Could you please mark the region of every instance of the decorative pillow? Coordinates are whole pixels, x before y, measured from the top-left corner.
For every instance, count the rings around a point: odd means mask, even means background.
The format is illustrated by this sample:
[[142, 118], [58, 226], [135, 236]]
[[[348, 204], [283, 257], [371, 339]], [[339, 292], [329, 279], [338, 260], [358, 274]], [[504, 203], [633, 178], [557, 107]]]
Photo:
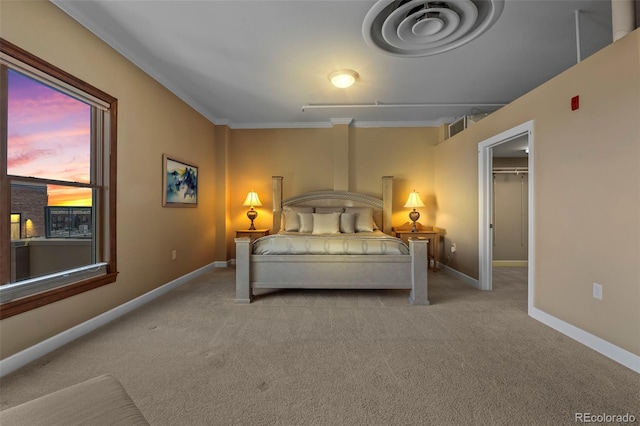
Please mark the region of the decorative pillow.
[[340, 213], [340, 233], [355, 233], [355, 227], [356, 213]]
[[344, 209], [343, 207], [315, 207], [315, 208], [314, 212], [323, 214], [324, 213], [332, 213], [336, 212], [341, 213], [345, 210]]
[[311, 233], [313, 230], [313, 222], [314, 224], [313, 217], [314, 213], [298, 213], [300, 225], [299, 230], [300, 233]]
[[355, 224], [356, 232], [373, 232], [374, 228], [377, 229], [374, 224], [373, 217], [373, 212], [372, 208], [368, 207], [346, 207], [345, 210], [348, 213], [355, 213], [356, 217]]
[[295, 232], [299, 231], [300, 223], [298, 213], [313, 213], [313, 207], [287, 207], [289, 206], [283, 208], [282, 221], [282, 228], [286, 231]]
[[340, 213], [335, 212], [333, 213], [313, 213], [313, 227], [312, 234], [331, 234], [340, 233]]

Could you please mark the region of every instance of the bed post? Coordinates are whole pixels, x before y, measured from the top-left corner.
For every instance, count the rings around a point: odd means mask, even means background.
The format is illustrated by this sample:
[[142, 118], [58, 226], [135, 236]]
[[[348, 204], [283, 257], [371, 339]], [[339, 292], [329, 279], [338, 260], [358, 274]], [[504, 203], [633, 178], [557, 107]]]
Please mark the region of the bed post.
[[253, 297], [250, 281], [250, 238], [235, 238], [236, 248], [236, 296], [235, 303], [250, 304]]
[[386, 234], [391, 235], [392, 231], [392, 218], [393, 186], [393, 176], [382, 176], [382, 189], [383, 211], [383, 218], [382, 231]]
[[428, 260], [427, 256], [428, 250], [428, 239], [419, 239], [409, 238], [409, 244], [411, 259], [411, 273], [412, 287], [409, 299], [410, 303], [417, 305], [429, 305], [428, 296], [428, 279], [427, 275], [428, 269]]
[[273, 223], [272, 232], [277, 233], [281, 228], [282, 202], [282, 186], [283, 176], [272, 176], [272, 189], [273, 211]]

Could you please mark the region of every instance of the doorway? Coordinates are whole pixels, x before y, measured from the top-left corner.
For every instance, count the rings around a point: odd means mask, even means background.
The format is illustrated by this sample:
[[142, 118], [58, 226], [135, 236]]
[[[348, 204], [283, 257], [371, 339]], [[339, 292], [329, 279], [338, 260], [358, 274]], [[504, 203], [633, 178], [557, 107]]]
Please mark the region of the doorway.
[[534, 244], [533, 233], [534, 222], [533, 211], [534, 206], [533, 199], [533, 171], [534, 152], [533, 133], [533, 121], [529, 121], [490, 138], [478, 144], [479, 202], [479, 289], [484, 290], [492, 290], [493, 270], [493, 232], [494, 228], [493, 159], [494, 152], [507, 147], [509, 142], [519, 141], [526, 144], [528, 151], [527, 168], [528, 172], [527, 187], [527, 228], [526, 232], [527, 250], [528, 304], [530, 312], [533, 305], [533, 283], [534, 256], [533, 248]]
[[[505, 268], [516, 267], [526, 267], [528, 256], [528, 135], [525, 134], [507, 142], [498, 145], [492, 148], [493, 173], [492, 206], [492, 229], [493, 273]], [[523, 280], [526, 285], [526, 275]]]

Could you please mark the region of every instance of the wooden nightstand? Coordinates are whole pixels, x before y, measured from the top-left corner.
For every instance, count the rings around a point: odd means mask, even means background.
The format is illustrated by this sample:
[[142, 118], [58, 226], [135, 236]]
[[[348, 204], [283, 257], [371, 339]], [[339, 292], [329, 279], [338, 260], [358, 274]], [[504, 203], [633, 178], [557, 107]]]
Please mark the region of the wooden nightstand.
[[442, 235], [442, 230], [435, 227], [428, 227], [417, 223], [417, 232], [411, 232], [411, 223], [406, 223], [403, 225], [393, 229], [392, 235], [400, 239], [408, 244], [410, 238], [429, 239], [428, 250], [428, 255], [429, 259], [433, 259], [433, 270], [437, 272], [437, 261], [439, 260], [440, 252], [440, 239]]
[[242, 238], [240, 237], [249, 238], [252, 242], [256, 239], [265, 236], [269, 235], [270, 231], [269, 229], [257, 229], [253, 230], [236, 230], [236, 238]]

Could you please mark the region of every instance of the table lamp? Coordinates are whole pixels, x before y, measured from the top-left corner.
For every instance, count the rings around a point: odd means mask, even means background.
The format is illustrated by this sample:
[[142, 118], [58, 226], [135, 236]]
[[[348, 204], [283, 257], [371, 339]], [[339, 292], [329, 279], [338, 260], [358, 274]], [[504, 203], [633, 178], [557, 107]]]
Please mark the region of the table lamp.
[[420, 213], [415, 209], [418, 207], [423, 207], [426, 205], [422, 201], [418, 193], [414, 189], [410, 194], [406, 203], [404, 206], [406, 208], [410, 208], [414, 209], [409, 213], [410, 220], [412, 221], [412, 225], [411, 232], [417, 232], [416, 221], [420, 218]]
[[256, 207], [263, 206], [256, 192], [252, 190], [248, 194], [242, 206], [250, 206], [250, 210], [247, 213], [247, 217], [250, 219], [251, 223], [249, 230], [255, 230], [254, 223], [254, 219], [259, 215], [253, 208]]

